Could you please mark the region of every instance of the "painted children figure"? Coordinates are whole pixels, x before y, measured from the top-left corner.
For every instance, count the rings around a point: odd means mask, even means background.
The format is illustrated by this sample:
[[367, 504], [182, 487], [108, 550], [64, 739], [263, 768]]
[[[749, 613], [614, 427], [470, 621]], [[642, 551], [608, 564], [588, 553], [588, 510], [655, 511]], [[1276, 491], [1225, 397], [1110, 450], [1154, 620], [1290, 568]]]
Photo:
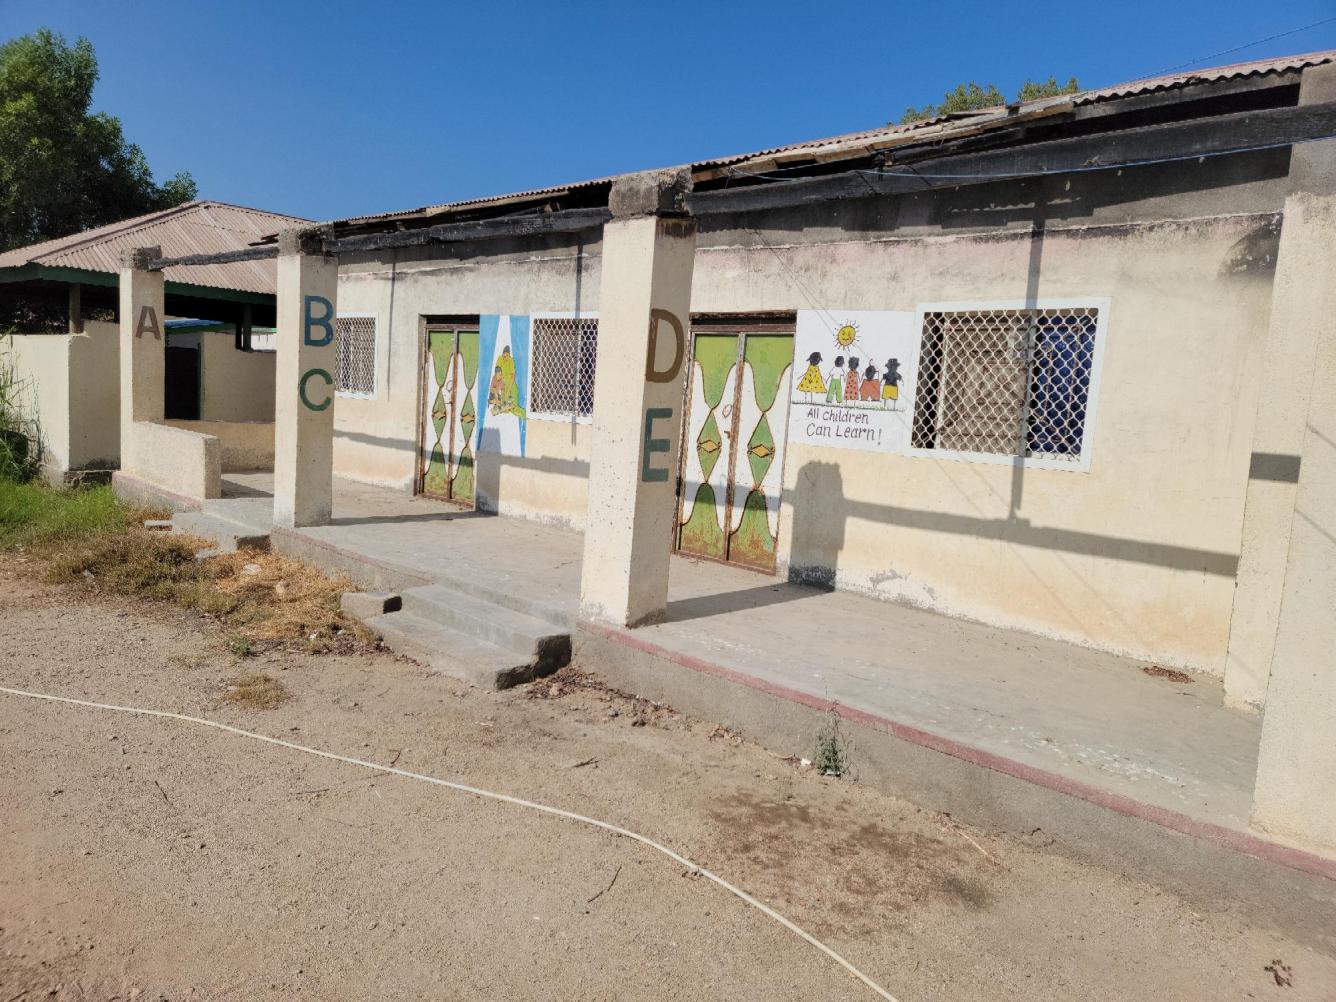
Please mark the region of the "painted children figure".
[[901, 380], [898, 359], [892, 357], [887, 361], [882, 380], [881, 398], [884, 408], [889, 400], [891, 409], [898, 410], [899, 387]]
[[877, 376], [878, 371], [876, 365], [869, 365], [864, 372], [864, 377], [860, 389], [860, 400], [875, 403], [881, 396], [881, 383]]
[[844, 401], [849, 402], [855, 402], [859, 400], [860, 381], [858, 368], [860, 360], [855, 356], [848, 359], [848, 370], [844, 390]]
[[830, 404], [841, 404], [844, 399], [845, 360], [843, 356], [837, 356], [834, 361], [834, 365], [828, 376], [826, 402]]
[[820, 373], [819, 366], [822, 360], [822, 355], [818, 352], [813, 352], [808, 359], [809, 364], [797, 388], [807, 395], [807, 401], [810, 405], [813, 393], [820, 393], [826, 391], [826, 385]]

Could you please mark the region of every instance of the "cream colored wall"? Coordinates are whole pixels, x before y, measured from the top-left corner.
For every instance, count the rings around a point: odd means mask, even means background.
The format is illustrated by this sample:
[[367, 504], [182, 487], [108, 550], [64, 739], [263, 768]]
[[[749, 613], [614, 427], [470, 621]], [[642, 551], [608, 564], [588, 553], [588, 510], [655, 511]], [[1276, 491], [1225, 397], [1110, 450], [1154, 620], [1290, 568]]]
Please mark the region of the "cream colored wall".
[[20, 394], [27, 413], [37, 418], [45, 452], [44, 465], [54, 472], [92, 468], [107, 470], [119, 462], [119, 374], [118, 325], [90, 320], [83, 334], [14, 334], [12, 341], [6, 337], [2, 350], [11, 358], [18, 378], [24, 384]]
[[[1072, 640], [1139, 657], [1220, 674], [1227, 641], [1260, 362], [1267, 323], [1277, 215], [1269, 212], [1208, 213], [1192, 219], [1051, 223], [1037, 247], [1027, 225], [975, 234], [904, 225], [896, 235], [799, 228], [788, 243], [768, 236], [768, 246], [725, 234], [701, 236], [692, 295], [693, 312], [824, 309], [913, 310], [925, 302], [1015, 303], [1029, 299], [1109, 299], [1105, 355], [1088, 472], [1025, 470], [1013, 511], [1013, 468], [1002, 465], [791, 446], [786, 461], [779, 570], [823, 564], [833, 569], [840, 587], [956, 615]], [[416, 463], [420, 315], [598, 310], [599, 244], [576, 253], [570, 248], [503, 250], [488, 258], [346, 262], [340, 274], [339, 311], [375, 313], [382, 345], [377, 400], [336, 403], [336, 471], [411, 491]], [[499, 484], [503, 512], [581, 525], [578, 479], [588, 456], [587, 436], [567, 437], [530, 420], [527, 456], [488, 474], [484, 455], [478, 482]], [[1271, 205], [1267, 190], [1230, 189], [1215, 207]]]
[[275, 352], [245, 352], [236, 350], [232, 332], [202, 333], [199, 338], [201, 347], [201, 420], [232, 422], [273, 422], [275, 398]]
[[198, 501], [221, 497], [221, 443], [217, 437], [180, 427], [138, 420], [129, 425], [130, 431], [123, 443], [121, 469], [130, 476], [175, 494]]
[[221, 473], [272, 470], [274, 461], [274, 437], [275, 427], [273, 422], [242, 422], [169, 420], [164, 423], [168, 426], [214, 437], [219, 440]]
[[[426, 259], [395, 255], [365, 264], [340, 264], [338, 313], [376, 316], [378, 338], [376, 396], [373, 400], [339, 395], [335, 403], [335, 471], [341, 475], [412, 492], [417, 478], [423, 316], [531, 313], [546, 311], [577, 311], [590, 302], [597, 287], [601, 260], [596, 252], [560, 246], [545, 249], [541, 246], [484, 258], [462, 256]], [[487, 456], [478, 469], [479, 485], [504, 514], [522, 515], [582, 528], [589, 428], [533, 421], [528, 422], [526, 458]], [[488, 468], [499, 459], [501, 468]]]
[[69, 377], [70, 335], [30, 334], [15, 334], [4, 339], [0, 347], [19, 387], [17, 395], [21, 411], [26, 418], [37, 421], [37, 431], [42, 443], [44, 465], [53, 470], [64, 471], [70, 468], [70, 382]]
[[579, 530], [584, 528], [588, 495], [589, 457], [593, 426], [587, 422], [536, 419], [531, 417], [526, 424], [526, 457], [520, 458], [483, 453], [476, 467], [478, 506], [484, 510]]
[[108, 469], [118, 465], [120, 453], [119, 400], [119, 325], [110, 322], [86, 321], [84, 334], [70, 336], [70, 411], [70, 468]]
[[1049, 230], [1037, 281], [1031, 278], [1032, 245], [1028, 236], [950, 237], [784, 249], [781, 259], [725, 247], [706, 254], [711, 264], [698, 268], [693, 309], [744, 310], [776, 301], [789, 274], [822, 275], [827, 287], [841, 274], [884, 276], [821, 298], [829, 309], [914, 309], [922, 301], [1006, 302], [1089, 297], [1110, 299], [1097, 422], [1088, 440], [1093, 463], [1088, 473], [1024, 469], [1013, 512], [1013, 466], [791, 446], [787, 457], [779, 559], [781, 567], [834, 566], [838, 586], [943, 612], [1089, 643], [1119, 652], [1220, 673], [1223, 669], [1246, 483], [1258, 365], [1269, 307], [1270, 273], [1232, 270], [1236, 248], [1270, 223], [1246, 215], [1181, 224]]

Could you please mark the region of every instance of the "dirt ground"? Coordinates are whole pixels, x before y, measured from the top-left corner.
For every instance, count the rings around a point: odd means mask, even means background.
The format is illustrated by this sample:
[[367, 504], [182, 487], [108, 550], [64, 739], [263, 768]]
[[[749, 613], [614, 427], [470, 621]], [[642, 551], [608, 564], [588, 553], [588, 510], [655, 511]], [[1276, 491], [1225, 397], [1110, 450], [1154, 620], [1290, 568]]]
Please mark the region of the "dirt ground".
[[[43, 999], [874, 999], [827, 958], [758, 912], [643, 846], [561, 819], [182, 723], [0, 696], [0, 1002]], [[1199, 914], [1169, 893], [1011, 841], [992, 837], [847, 781], [818, 776], [713, 725], [608, 693], [578, 673], [500, 694], [484, 694], [390, 655], [322, 656], [277, 652], [238, 661], [217, 626], [191, 614], [31, 582], [12, 556], [0, 558], [0, 685], [204, 716], [289, 740], [548, 803], [611, 821], [661, 841], [751, 892], [827, 942], [901, 999], [1336, 999], [1336, 962], [1231, 914]]]

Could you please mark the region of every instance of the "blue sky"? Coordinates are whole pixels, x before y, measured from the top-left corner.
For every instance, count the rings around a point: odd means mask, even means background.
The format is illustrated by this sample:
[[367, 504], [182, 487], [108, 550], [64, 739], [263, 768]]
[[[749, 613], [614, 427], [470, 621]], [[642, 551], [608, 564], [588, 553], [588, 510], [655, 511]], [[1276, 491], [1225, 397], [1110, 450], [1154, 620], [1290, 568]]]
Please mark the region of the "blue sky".
[[[1284, 0], [1260, 5], [1209, 2], [1073, 4], [843, 2], [605, 3], [420, 2], [120, 0], [0, 0], [0, 40], [44, 26], [93, 41], [102, 70], [94, 105], [119, 116], [160, 179], [184, 168], [195, 174], [202, 196], [323, 219], [498, 193], [729, 154], [880, 125], [964, 80], [992, 81], [1012, 96], [1026, 76], [1075, 75], [1088, 87], [1139, 77], [1336, 15], [1336, 0]], [[1327, 24], [1202, 63], [1209, 65], [1336, 47], [1336, 19]]]

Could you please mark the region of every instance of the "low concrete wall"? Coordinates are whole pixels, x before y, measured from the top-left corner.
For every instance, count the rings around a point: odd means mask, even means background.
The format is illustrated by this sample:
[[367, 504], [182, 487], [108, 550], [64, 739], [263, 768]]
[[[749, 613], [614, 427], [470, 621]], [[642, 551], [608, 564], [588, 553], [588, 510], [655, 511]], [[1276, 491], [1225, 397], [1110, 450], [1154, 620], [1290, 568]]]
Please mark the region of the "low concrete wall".
[[274, 465], [274, 424], [270, 422], [251, 422], [207, 420], [195, 421], [170, 420], [165, 422], [167, 426], [217, 438], [220, 443], [220, 460], [222, 473], [272, 470]]
[[3, 352], [21, 385], [20, 401], [25, 414], [37, 422], [44, 452], [43, 464], [55, 480], [69, 470], [110, 469], [119, 463], [119, 373], [118, 330], [115, 324], [89, 321], [83, 334], [16, 334], [4, 341]]
[[203, 500], [221, 497], [221, 465], [222, 445], [218, 437], [183, 428], [143, 421], [132, 424], [132, 433], [122, 448], [122, 470], [131, 477], [185, 498]]
[[40, 439], [44, 465], [56, 471], [69, 469], [70, 442], [69, 377], [70, 335], [34, 334], [16, 334], [3, 340], [4, 362], [12, 371], [16, 386], [16, 395], [19, 408], [24, 417], [36, 423], [36, 431]]
[[84, 334], [69, 336], [69, 469], [109, 469], [118, 466], [120, 457], [119, 394], [119, 327], [111, 322], [87, 321]]

